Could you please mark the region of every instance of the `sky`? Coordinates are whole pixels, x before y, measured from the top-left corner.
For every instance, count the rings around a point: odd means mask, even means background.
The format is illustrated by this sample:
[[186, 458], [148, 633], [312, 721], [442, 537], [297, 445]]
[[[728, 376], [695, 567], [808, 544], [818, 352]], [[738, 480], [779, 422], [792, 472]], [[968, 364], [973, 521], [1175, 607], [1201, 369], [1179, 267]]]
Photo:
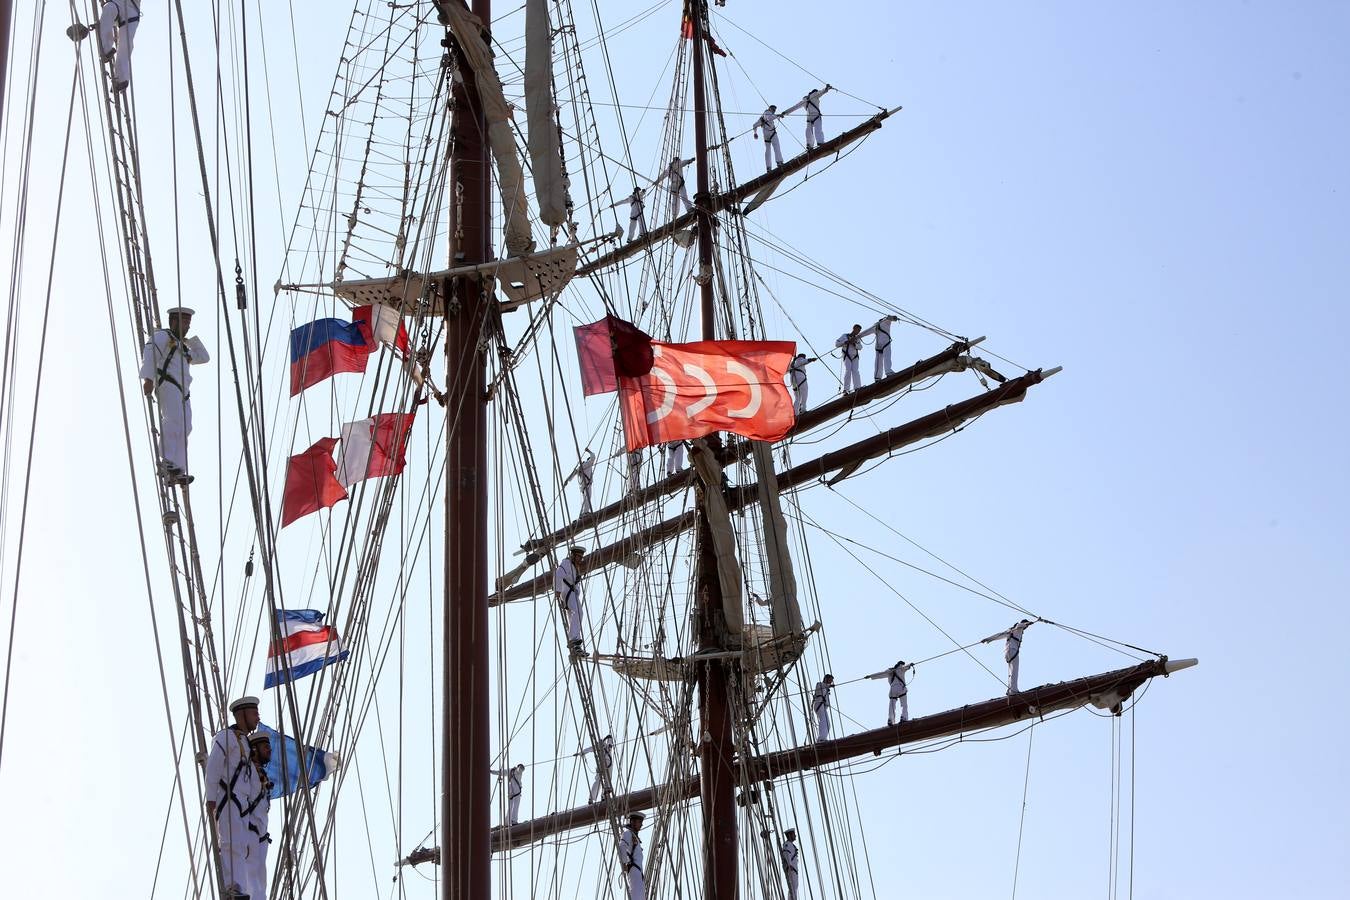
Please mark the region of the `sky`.
[[[826, 98], [827, 130], [880, 104], [905, 108], [846, 162], [767, 207], [754, 225], [899, 306], [1029, 368], [1063, 366], [1065, 371], [935, 449], [893, 459], [861, 481], [809, 494], [808, 512], [836, 533], [899, 554], [907, 546], [855, 511], [861, 503], [919, 544], [1041, 616], [1177, 657], [1199, 657], [1200, 666], [1154, 684], [1119, 734], [1134, 772], [1132, 852], [1115, 889], [1145, 897], [1327, 897], [1350, 881], [1350, 783], [1340, 759], [1348, 728], [1328, 700], [1347, 676], [1347, 417], [1335, 340], [1345, 331], [1350, 217], [1345, 159], [1350, 158], [1350, 8], [1338, 3], [854, 3], [845, 10], [733, 0], [714, 11], [714, 31], [729, 51], [722, 100], [744, 126], [770, 100], [790, 104], [819, 78], [851, 94]], [[135, 348], [124, 331], [113, 359], [79, 113], [62, 223], [54, 229], [71, 69], [66, 9], [46, 5], [23, 274], [17, 293], [21, 335], [3, 546], [0, 639], [16, 621], [0, 782], [0, 842], [0, 865], [14, 894], [149, 896], [172, 773], [118, 397], [134, 400]], [[1027, 897], [1113, 896], [1110, 857], [1112, 723], [1082, 712], [1013, 738], [893, 761], [856, 781], [876, 896], [983, 897], [1013, 891]], [[818, 536], [813, 550], [831, 660], [840, 679], [948, 649], [916, 607], [968, 642], [1007, 626], [1010, 613], [870, 558], [887, 583], [865, 580], [842, 549]], [[148, 4], [137, 42], [135, 89], [162, 306], [175, 296], [209, 309], [215, 287], [180, 83], [171, 99], [164, 4]], [[267, 85], [276, 114], [257, 164], [277, 186], [259, 206], [259, 291], [267, 303], [346, 22], [296, 0], [295, 75], [288, 10], [268, 8]], [[621, 103], [665, 97], [675, 5], [611, 41]], [[1124, 665], [1124, 658], [1038, 625], [1024, 644], [1022, 683], [1039, 684]], [[807, 339], [820, 347], [867, 313], [765, 269], [765, 277]], [[921, 671], [909, 695], [916, 715], [989, 698], [1001, 689], [974, 664], [950, 662]], [[2, 269], [11, 283], [18, 123], [29, 72], [19, 49], [7, 84]], [[223, 362], [199, 376], [193, 446], [213, 447], [231, 433], [232, 400]], [[150, 567], [173, 702], [180, 703], [162, 550], [151, 541]], [[839, 690], [846, 732], [877, 716], [885, 691], [868, 681]], [[31, 454], [34, 376], [55, 229], [50, 335]], [[351, 894], [391, 890], [385, 860], [411, 847], [379, 846], [380, 868], [344, 882]], [[897, 330], [896, 360], [925, 357], [945, 345], [929, 334]], [[190, 28], [199, 93], [210, 79], [210, 30]], [[230, 481], [200, 477], [193, 498], [217, 515]], [[169, 104], [178, 103], [179, 216], [174, 218]], [[757, 173], [761, 149], [747, 140], [733, 148], [739, 173]], [[30, 461], [32, 484], [15, 591], [23, 478]], [[16, 47], [28, 49], [34, 4], [16, 10]], [[144, 512], [154, 518], [143, 451], [135, 468]], [[611, 24], [651, 5], [625, 2], [603, 12]], [[313, 551], [312, 538], [286, 535], [292, 559]], [[588, 429], [603, 427], [603, 403], [578, 412]], [[788, 319], [771, 309], [767, 329], [787, 333]], [[213, 341], [218, 327], [205, 315], [194, 326]], [[232, 546], [223, 565], [237, 572], [244, 556]], [[784, 128], [784, 151], [796, 147], [796, 122]], [[655, 144], [641, 144], [634, 156], [655, 162]], [[176, 225], [184, 266], [172, 265]]]

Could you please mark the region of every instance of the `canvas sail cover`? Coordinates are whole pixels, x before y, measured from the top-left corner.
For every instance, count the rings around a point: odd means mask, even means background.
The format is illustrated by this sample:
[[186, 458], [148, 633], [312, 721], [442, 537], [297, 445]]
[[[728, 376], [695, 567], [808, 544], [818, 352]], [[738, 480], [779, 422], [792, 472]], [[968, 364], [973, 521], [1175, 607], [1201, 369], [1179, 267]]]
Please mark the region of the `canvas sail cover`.
[[789, 552], [786, 522], [783, 516], [770, 443], [755, 441], [752, 445], [752, 453], [757, 475], [757, 490], [764, 526], [764, 541], [768, 570], [772, 627], [775, 636], [796, 634], [803, 630], [795, 579]]
[[533, 250], [523, 172], [509, 125], [510, 109], [504, 97], [502, 86], [492, 63], [490, 51], [482, 35], [482, 22], [465, 8], [454, 2], [438, 5], [445, 16], [466, 61], [473, 70], [487, 123], [489, 143], [496, 163], [505, 221], [505, 242], [508, 256], [517, 256]]
[[547, 10], [547, 0], [526, 0], [526, 58], [524, 79], [528, 145], [540, 219], [552, 228], [560, 227], [566, 222], [566, 200], [552, 84], [551, 28]]
[[744, 627], [744, 616], [742, 606], [742, 573], [736, 554], [736, 541], [723, 490], [723, 468], [717, 461], [706, 442], [700, 439], [693, 442], [694, 450], [691, 454], [691, 462], [704, 486], [704, 510], [708, 518], [717, 560], [718, 577], [721, 588], [727, 632], [732, 644], [739, 643]]

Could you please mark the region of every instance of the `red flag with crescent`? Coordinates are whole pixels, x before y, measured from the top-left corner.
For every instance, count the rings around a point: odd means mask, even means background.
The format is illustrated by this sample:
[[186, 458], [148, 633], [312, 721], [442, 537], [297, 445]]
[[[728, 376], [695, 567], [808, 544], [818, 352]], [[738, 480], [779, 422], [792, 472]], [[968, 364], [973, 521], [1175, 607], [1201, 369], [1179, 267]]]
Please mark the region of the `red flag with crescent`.
[[672, 441], [697, 438], [716, 431], [728, 431], [754, 440], [773, 441], [783, 438], [795, 423], [793, 404], [785, 384], [785, 373], [796, 351], [795, 342], [726, 340], [675, 344], [652, 341], [652, 368], [642, 376], [617, 375], [620, 405], [628, 451]]

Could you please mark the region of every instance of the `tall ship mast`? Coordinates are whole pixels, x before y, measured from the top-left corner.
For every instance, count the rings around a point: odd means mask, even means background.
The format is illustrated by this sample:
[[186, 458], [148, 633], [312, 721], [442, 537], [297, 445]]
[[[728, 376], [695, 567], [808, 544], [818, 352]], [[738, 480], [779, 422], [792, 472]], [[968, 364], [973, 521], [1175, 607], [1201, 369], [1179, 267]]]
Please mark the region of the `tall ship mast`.
[[[145, 571], [157, 638], [181, 645], [160, 660], [177, 763], [169, 818], [180, 823], [187, 896], [239, 896], [220, 810], [233, 788], [213, 778], [213, 747], [249, 696], [269, 729], [272, 760], [257, 763], [272, 836], [254, 892], [285, 899], [376, 892], [399, 897], [855, 898], [887, 896], [861, 831], [871, 768], [1026, 732], [1080, 709], [1120, 724], [1151, 680], [1195, 665], [1040, 616], [939, 559], [903, 533], [898, 516], [852, 501], [844, 489], [893, 477], [906, 455], [954, 439], [979, 442], [981, 419], [1034, 395], [1058, 367], [1023, 368], [840, 275], [777, 237], [765, 221], [795, 191], [828, 193], [835, 166], [865, 164], [903, 114], [814, 82], [761, 112], [727, 107], [742, 78], [726, 48], [758, 39], [705, 0], [656, 5], [585, 35], [568, 0], [531, 0], [503, 12], [488, 0], [355, 4], [273, 286], [244, 251], [231, 266], [211, 173], [182, 8], [171, 11], [214, 265], [222, 412], [234, 434], [215, 471], [197, 437], [189, 469], [164, 464], [171, 425], [153, 374], [132, 459], [163, 542]], [[67, 32], [83, 59], [80, 79], [108, 164], [94, 170], [117, 210], [115, 243], [128, 298], [111, 317], [115, 342], [141, 350], [173, 323], [154, 270], [135, 101], [78, 12]], [[620, 104], [609, 42], [654, 17], [672, 40], [662, 103]], [[871, 591], [927, 629], [895, 636], [897, 659], [831, 658], [826, 634]], [[1019, 680], [1022, 643], [1047, 632], [1124, 656], [1122, 663], [1059, 681]], [[900, 568], [989, 606], [988, 628], [957, 634], [887, 581]], [[226, 186], [250, 185], [227, 204], [229, 233], [241, 248], [255, 238], [252, 133], [243, 127]], [[940, 704], [917, 691], [959, 663], [988, 672], [988, 692]], [[845, 501], [865, 530], [847, 536], [818, 508]], [[242, 8], [235, 23], [245, 60], [257, 26]], [[818, 334], [815, 306], [838, 305], [840, 326]], [[904, 541], [925, 553], [922, 566], [893, 552]], [[246, 66], [241, 123], [252, 120]], [[203, 475], [235, 490], [202, 492]]]

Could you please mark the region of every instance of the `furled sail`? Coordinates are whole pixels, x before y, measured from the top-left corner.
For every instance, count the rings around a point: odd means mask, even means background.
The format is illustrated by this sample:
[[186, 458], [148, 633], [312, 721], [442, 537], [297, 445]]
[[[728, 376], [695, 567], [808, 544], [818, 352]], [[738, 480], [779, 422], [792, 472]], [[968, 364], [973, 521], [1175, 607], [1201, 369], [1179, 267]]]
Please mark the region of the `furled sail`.
[[528, 123], [527, 138], [540, 220], [555, 230], [566, 222], [566, 201], [558, 132], [555, 117], [556, 106], [552, 86], [552, 60], [551, 29], [547, 9], [547, 0], [526, 0], [526, 58], [524, 74], [525, 100]]
[[775, 636], [799, 633], [803, 628], [797, 596], [797, 588], [789, 552], [786, 523], [782, 513], [777, 481], [770, 444], [756, 440], [751, 447], [757, 475], [757, 492], [763, 513], [764, 537], [769, 579], [772, 629]]
[[465, 8], [454, 2], [439, 5], [448, 26], [453, 32], [465, 60], [473, 70], [487, 123], [489, 141], [497, 167], [505, 221], [505, 242], [508, 255], [515, 256], [530, 252], [533, 248], [522, 168], [509, 125], [510, 109], [504, 97], [502, 85], [492, 63], [490, 51], [483, 37], [483, 26], [480, 20]]
[[742, 608], [742, 577], [741, 568], [736, 556], [736, 542], [723, 489], [724, 477], [723, 469], [704, 440], [700, 439], [693, 442], [691, 461], [704, 487], [704, 510], [708, 519], [717, 561], [718, 576], [721, 587], [728, 639], [734, 643], [739, 643], [744, 628], [744, 616]]

